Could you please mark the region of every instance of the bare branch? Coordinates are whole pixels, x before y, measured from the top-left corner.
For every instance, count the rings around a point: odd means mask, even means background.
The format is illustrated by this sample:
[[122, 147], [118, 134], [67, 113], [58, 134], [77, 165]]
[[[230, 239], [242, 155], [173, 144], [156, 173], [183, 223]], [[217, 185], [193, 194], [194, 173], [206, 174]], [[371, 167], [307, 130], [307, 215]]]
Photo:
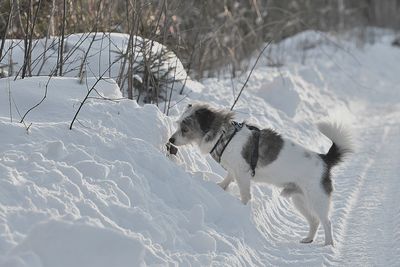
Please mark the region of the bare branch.
[[42, 98], [39, 102], [29, 109], [28, 110], [22, 117], [20, 123], [24, 122], [25, 117], [34, 109], [37, 107], [46, 99], [48, 90], [48, 86], [50, 81], [52, 77], [53, 76], [49, 76], [47, 83], [46, 83], [44, 96]]
[[69, 129], [72, 130], [73, 125], [81, 109], [85, 103], [92, 91], [96, 90], [95, 88], [100, 81], [103, 80], [104, 75], [108, 72], [109, 68], [110, 68], [118, 61], [114, 61], [102, 74], [96, 81], [93, 85], [88, 91], [85, 97], [81, 103], [77, 111], [74, 116], [73, 120], [71, 122]]

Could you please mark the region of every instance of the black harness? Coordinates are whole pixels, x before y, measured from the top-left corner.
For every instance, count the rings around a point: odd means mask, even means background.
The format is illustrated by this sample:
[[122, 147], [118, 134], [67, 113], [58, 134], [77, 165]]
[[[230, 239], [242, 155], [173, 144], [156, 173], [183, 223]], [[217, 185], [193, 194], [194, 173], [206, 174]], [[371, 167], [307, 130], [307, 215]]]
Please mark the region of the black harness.
[[220, 163], [222, 155], [228, 145], [236, 134], [238, 132], [245, 126], [253, 132], [253, 140], [252, 151], [250, 161], [251, 174], [254, 178], [255, 173], [255, 169], [257, 164], [258, 158], [259, 143], [260, 129], [254, 126], [236, 122], [237, 121], [232, 121], [231, 123], [233, 127], [232, 131], [227, 132], [223, 132], [214, 146], [210, 152], [211, 156], [219, 163]]

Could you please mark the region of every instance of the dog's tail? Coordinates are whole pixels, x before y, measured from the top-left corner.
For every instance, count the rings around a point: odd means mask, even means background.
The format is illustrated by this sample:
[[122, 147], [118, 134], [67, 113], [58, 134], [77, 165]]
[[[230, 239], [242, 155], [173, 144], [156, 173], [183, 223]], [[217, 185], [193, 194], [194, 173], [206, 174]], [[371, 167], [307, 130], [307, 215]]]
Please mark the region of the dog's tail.
[[332, 141], [333, 143], [329, 150], [327, 154], [319, 154], [323, 160], [327, 165], [329, 169], [334, 166], [343, 161], [345, 155], [353, 152], [353, 146], [351, 134], [347, 129], [345, 129], [343, 125], [336, 123], [323, 122], [318, 124], [318, 127], [321, 133], [322, 133]]

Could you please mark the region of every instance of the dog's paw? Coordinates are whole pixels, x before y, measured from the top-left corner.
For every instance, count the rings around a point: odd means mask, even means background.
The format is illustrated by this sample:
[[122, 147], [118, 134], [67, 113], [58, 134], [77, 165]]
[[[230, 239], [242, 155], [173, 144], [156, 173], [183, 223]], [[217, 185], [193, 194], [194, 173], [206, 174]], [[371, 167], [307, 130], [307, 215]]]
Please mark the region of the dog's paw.
[[226, 190], [228, 186], [226, 183], [222, 182], [218, 182], [217, 185], [218, 185], [224, 190]]
[[241, 200], [242, 204], [247, 205], [248, 203], [251, 199], [251, 197], [249, 196], [247, 197], [242, 197]]
[[305, 238], [300, 241], [300, 243], [304, 243], [304, 244], [308, 243], [312, 243], [313, 241], [313, 239], [308, 237]]

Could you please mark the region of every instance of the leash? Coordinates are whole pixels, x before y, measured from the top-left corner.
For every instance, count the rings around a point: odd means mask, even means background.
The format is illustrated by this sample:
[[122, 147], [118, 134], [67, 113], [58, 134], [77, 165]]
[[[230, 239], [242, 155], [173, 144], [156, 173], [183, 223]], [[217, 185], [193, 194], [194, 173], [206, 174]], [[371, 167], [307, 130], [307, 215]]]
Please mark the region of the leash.
[[[234, 130], [232, 134], [230, 134], [229, 138], [226, 138], [225, 134], [227, 133], [223, 132], [215, 144], [210, 152], [211, 156], [219, 163], [224, 152], [226, 148], [236, 134], [238, 132], [242, 129], [244, 125], [253, 132], [253, 136], [252, 153], [250, 159], [251, 176], [254, 177], [255, 175], [255, 169], [258, 161], [259, 143], [260, 129], [254, 126], [248, 125], [243, 123], [239, 123], [235, 121], [230, 122], [234, 126]], [[222, 149], [218, 153], [218, 147], [222, 144]]]

